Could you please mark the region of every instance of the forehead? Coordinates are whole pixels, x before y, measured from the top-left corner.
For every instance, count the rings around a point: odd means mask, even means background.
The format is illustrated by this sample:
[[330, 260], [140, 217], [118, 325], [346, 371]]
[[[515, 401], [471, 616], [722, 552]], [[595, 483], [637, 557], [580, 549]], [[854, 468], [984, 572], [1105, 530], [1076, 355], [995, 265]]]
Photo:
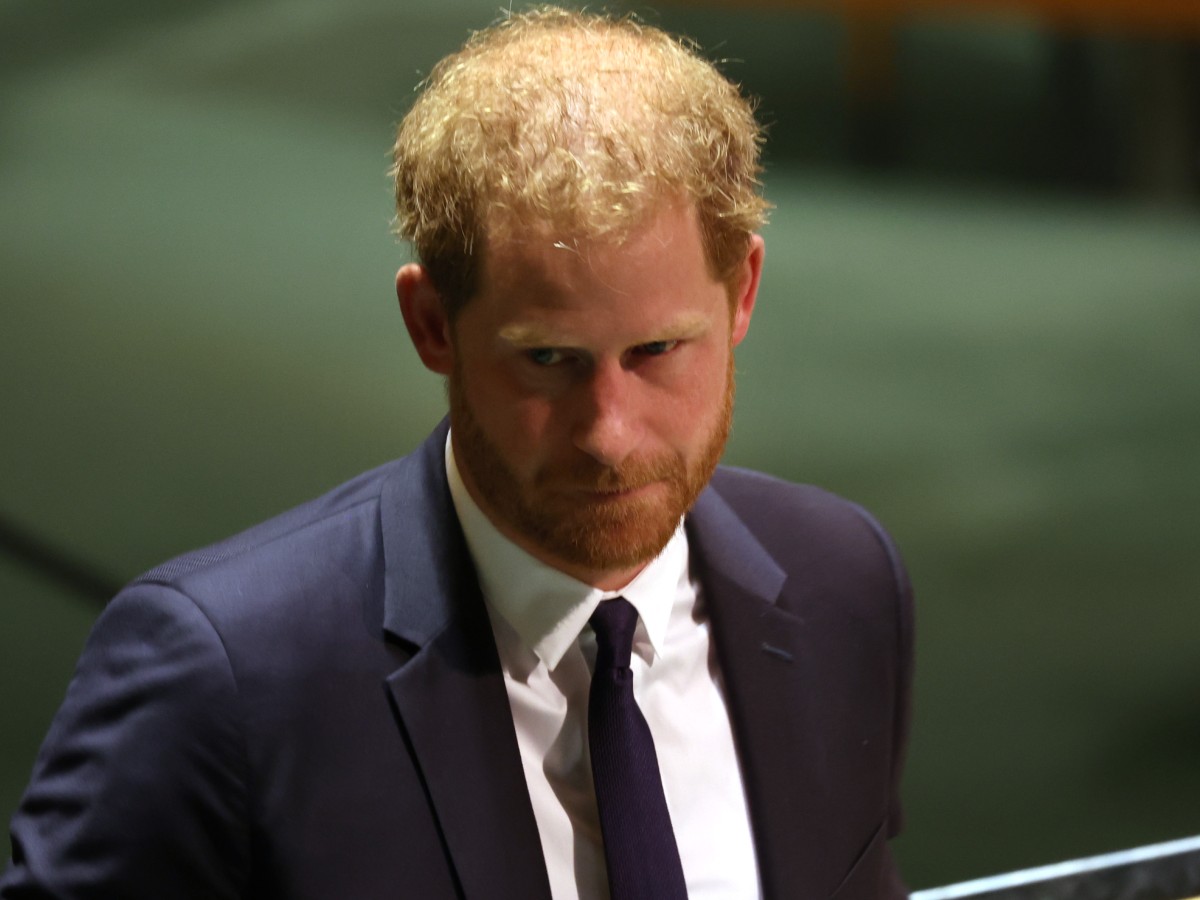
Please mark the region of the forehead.
[[568, 228], [523, 224], [508, 218], [491, 222], [483, 243], [479, 273], [481, 295], [513, 287], [555, 293], [585, 286], [596, 287], [613, 280], [618, 271], [626, 276], [640, 275], [648, 280], [664, 268], [693, 279], [707, 275], [707, 255], [694, 205], [680, 201], [661, 203], [630, 228], [590, 235]]
[[711, 275], [694, 209], [683, 204], [666, 206], [624, 238], [576, 238], [540, 229], [489, 237], [484, 249], [478, 289], [464, 311], [496, 334], [523, 335], [521, 343], [542, 342], [533, 336], [542, 334], [547, 344], [554, 335], [616, 333], [638, 336], [687, 322], [687, 331], [695, 332], [726, 308], [724, 285]]

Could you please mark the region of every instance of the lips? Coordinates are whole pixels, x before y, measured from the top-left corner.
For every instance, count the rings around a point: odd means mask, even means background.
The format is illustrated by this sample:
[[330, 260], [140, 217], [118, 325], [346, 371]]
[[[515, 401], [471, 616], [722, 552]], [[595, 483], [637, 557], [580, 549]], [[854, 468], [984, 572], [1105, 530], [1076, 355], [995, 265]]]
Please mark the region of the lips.
[[599, 489], [591, 487], [580, 490], [579, 493], [594, 503], [609, 503], [633, 498], [642, 494], [660, 482], [651, 481], [629, 486], [624, 486], [616, 489], [608, 488]]
[[670, 482], [682, 476], [682, 467], [664, 461], [657, 463], [651, 462], [625, 466], [620, 469], [612, 469], [593, 467], [589, 470], [558, 471], [550, 478], [543, 477], [544, 489], [568, 494], [616, 497], [636, 493], [647, 487]]

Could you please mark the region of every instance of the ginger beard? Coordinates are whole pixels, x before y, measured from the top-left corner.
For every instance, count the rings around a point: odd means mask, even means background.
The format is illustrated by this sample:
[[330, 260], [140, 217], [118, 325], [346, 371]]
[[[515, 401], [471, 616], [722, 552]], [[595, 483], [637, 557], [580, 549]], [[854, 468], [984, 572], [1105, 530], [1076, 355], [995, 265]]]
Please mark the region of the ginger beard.
[[[733, 355], [730, 351], [722, 408], [699, 454], [691, 461], [670, 453], [628, 460], [618, 468], [608, 467], [581, 453], [571, 464], [539, 470], [531, 479], [523, 482], [480, 425], [467, 398], [459, 365], [447, 382], [456, 461], [482, 498], [484, 511], [502, 531], [511, 530], [544, 553], [571, 565], [597, 571], [634, 567], [649, 562], [660, 553], [711, 478], [723, 453], [732, 423], [734, 391]], [[660, 484], [666, 489], [628, 497], [615, 493], [652, 484]], [[613, 493], [611, 498], [596, 498], [593, 492]]]

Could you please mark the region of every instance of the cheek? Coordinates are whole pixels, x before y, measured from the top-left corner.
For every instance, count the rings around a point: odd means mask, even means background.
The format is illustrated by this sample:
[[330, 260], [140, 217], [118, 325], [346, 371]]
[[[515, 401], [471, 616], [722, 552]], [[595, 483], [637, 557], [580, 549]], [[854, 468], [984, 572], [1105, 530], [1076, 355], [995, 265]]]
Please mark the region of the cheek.
[[553, 406], [542, 398], [521, 395], [501, 377], [481, 381], [477, 395], [480, 399], [475, 407], [476, 415], [515, 471], [521, 471], [533, 467], [546, 452], [552, 440], [552, 428], [556, 420]]
[[684, 443], [691, 443], [705, 437], [723, 411], [728, 381], [728, 355], [715, 349], [695, 361], [684, 376], [673, 383], [652, 406], [661, 423]]
[[[506, 420], [502, 425], [511, 436], [513, 445], [519, 448], [528, 461], [536, 460], [548, 451], [552, 438], [552, 431], [556, 418], [552, 406], [544, 400], [537, 398], [523, 398], [512, 403], [509, 407]], [[521, 460], [517, 460], [517, 464], [521, 465]]]

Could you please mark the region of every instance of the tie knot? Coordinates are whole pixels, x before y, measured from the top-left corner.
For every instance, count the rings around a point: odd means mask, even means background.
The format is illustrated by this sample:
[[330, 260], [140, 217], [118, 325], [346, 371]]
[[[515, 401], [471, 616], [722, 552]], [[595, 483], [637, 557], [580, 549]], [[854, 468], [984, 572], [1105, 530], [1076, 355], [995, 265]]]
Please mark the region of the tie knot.
[[638, 619], [638, 612], [624, 597], [617, 597], [610, 600], [603, 601], [599, 604], [589, 620], [596, 636], [597, 644], [596, 670], [619, 668], [629, 668], [633, 637]]

